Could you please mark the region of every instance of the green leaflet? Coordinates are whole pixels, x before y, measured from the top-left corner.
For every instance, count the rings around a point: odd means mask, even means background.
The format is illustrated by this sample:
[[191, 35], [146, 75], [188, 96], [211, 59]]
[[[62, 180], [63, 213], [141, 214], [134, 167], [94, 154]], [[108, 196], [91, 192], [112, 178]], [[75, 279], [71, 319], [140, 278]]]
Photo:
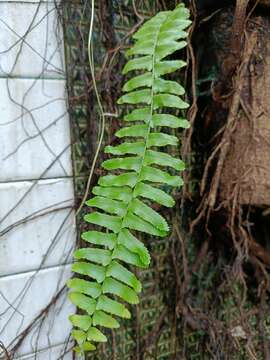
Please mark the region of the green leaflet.
[[148, 134], [148, 126], [146, 125], [134, 125], [129, 127], [123, 128], [121, 130], [117, 131], [115, 135], [118, 137], [122, 138], [123, 137], [141, 137], [145, 138]]
[[139, 256], [141, 261], [144, 265], [145, 267], [149, 266], [150, 262], [150, 257], [149, 253], [147, 249], [141, 241], [140, 241], [134, 236], [126, 229], [122, 229], [118, 236], [118, 243], [121, 244], [131, 251]]
[[179, 159], [175, 158], [168, 154], [161, 152], [150, 150], [146, 150], [145, 160], [144, 164], [149, 165], [155, 164], [157, 165], [171, 167], [175, 169], [175, 170], [182, 171], [185, 169], [185, 165], [183, 161]]
[[168, 207], [172, 207], [176, 204], [173, 198], [162, 190], [145, 183], [141, 182], [139, 182], [134, 190], [135, 196], [141, 196], [156, 202], [164, 206]]
[[184, 184], [181, 178], [182, 177], [169, 175], [168, 173], [159, 169], [147, 166], [144, 166], [141, 172], [140, 176], [140, 180], [146, 180], [150, 182], [163, 183], [171, 186], [178, 187], [182, 186]]
[[176, 116], [169, 114], [155, 114], [154, 116], [153, 114], [152, 121], [154, 126], [158, 126], [174, 128], [189, 128], [190, 126], [189, 122], [185, 119], [176, 117]]
[[155, 79], [153, 87], [154, 93], [168, 93], [178, 95], [183, 95], [185, 92], [185, 90], [181, 85], [174, 81], [166, 80], [159, 78], [157, 79]]
[[72, 333], [72, 335], [79, 345], [81, 345], [85, 342], [86, 338], [86, 336], [85, 332], [84, 332], [80, 330], [73, 330]]
[[140, 87], [152, 87], [152, 73], [144, 73], [146, 74], [139, 75], [133, 78], [126, 83], [123, 88], [123, 91], [127, 92], [131, 91]]
[[143, 202], [138, 199], [134, 199], [131, 204], [130, 209], [133, 213], [149, 222], [150, 223], [159, 230], [161, 231], [168, 232], [169, 228], [166, 220], [158, 213], [150, 207]]
[[109, 160], [107, 160], [102, 163], [102, 167], [106, 169], [107, 170], [114, 170], [118, 169], [127, 170], [135, 170], [136, 172], [140, 169], [142, 161], [142, 157], [140, 156], [136, 157], [130, 157], [120, 158], [116, 158]]
[[160, 147], [169, 145], [176, 146], [178, 145], [178, 138], [174, 136], [162, 133], [151, 133], [148, 138], [148, 147], [157, 146], [155, 147]]
[[101, 331], [100, 331], [96, 328], [95, 327], [91, 327], [87, 332], [87, 340], [91, 341], [100, 342], [107, 342], [107, 340], [106, 336], [103, 335]]
[[141, 260], [140, 256], [135, 253], [131, 251], [123, 245], [119, 244], [120, 245], [117, 245], [113, 252], [112, 257], [112, 259], [117, 259], [132, 265], [143, 268], [147, 267], [149, 265], [145, 265], [145, 263]]
[[128, 203], [131, 201], [132, 195], [132, 190], [128, 187], [115, 188], [116, 187], [103, 187], [95, 186], [92, 191], [93, 194], [98, 195], [112, 199], [123, 201], [124, 203]]
[[147, 108], [141, 108], [133, 110], [132, 112], [124, 117], [124, 121], [143, 121], [146, 123], [150, 122], [152, 117], [151, 113], [151, 109], [149, 107]]
[[88, 214], [84, 216], [85, 221], [94, 224], [107, 228], [111, 230], [116, 233], [120, 232], [121, 226], [121, 217], [119, 216], [113, 216], [97, 212], [93, 212], [90, 214]]
[[109, 187], [114, 186], [118, 187], [129, 186], [133, 188], [136, 184], [137, 180], [137, 174], [135, 173], [123, 173], [125, 174], [117, 175], [109, 175], [99, 178], [98, 184], [104, 187]]
[[94, 279], [99, 283], [100, 283], [104, 280], [105, 276], [105, 268], [101, 266], [92, 264], [87, 262], [77, 262], [72, 265], [72, 271], [82, 275], [85, 275], [90, 277]]
[[112, 146], [107, 146], [105, 149], [105, 153], [109, 153], [113, 155], [120, 155], [131, 154], [142, 155], [144, 151], [144, 142], [134, 142], [132, 143], [124, 143], [120, 145], [114, 147]]
[[[170, 28], [166, 30], [164, 30], [160, 33], [158, 37], [158, 41], [159, 43], [166, 40], [173, 40], [184, 39], [188, 37], [188, 33], [185, 31], [177, 29], [179, 28], [172, 29], [174, 28]], [[153, 39], [154, 34], [154, 30], [153, 27], [151, 31], [150, 28], [148, 32], [145, 31], [145, 33], [143, 37], [143, 41], [149, 41]]]
[[159, 76], [169, 74], [178, 70], [187, 65], [186, 62], [185, 62], [181, 60], [167, 60], [169, 61], [162, 60], [164, 61], [157, 62], [155, 69], [156, 75]]
[[111, 316], [102, 311], [95, 311], [94, 315], [93, 316], [93, 325], [96, 326], [100, 325], [100, 326], [108, 328], [119, 328], [119, 323]]
[[152, 38], [152, 39], [145, 40], [143, 39], [137, 42], [131, 49], [126, 52], [126, 56], [139, 55], [153, 55], [155, 48], [155, 39]]
[[118, 263], [117, 261], [113, 261], [109, 266], [107, 270], [106, 276], [110, 276], [121, 281], [127, 285], [131, 287], [137, 292], [141, 292], [141, 284], [138, 280], [133, 273], [128, 270], [123, 266]]
[[69, 316], [69, 319], [73, 325], [74, 326], [79, 328], [82, 330], [87, 331], [90, 327], [92, 323], [92, 319], [91, 316], [87, 315], [78, 315], [74, 314]]
[[134, 230], [140, 231], [148, 234], [156, 236], [163, 237], [166, 235], [166, 231], [164, 231], [160, 230], [148, 222], [136, 215], [131, 212], [128, 212], [124, 219], [123, 224], [124, 227], [129, 229]]
[[70, 279], [67, 283], [67, 286], [74, 291], [80, 293], [91, 296], [91, 297], [96, 298], [100, 296], [102, 292], [102, 289], [101, 285], [95, 282], [92, 282], [81, 279], [76, 278], [72, 278], [74, 279]]
[[177, 96], [169, 94], [160, 94], [158, 95], [154, 95], [153, 103], [154, 105], [154, 109], [156, 109], [164, 107], [176, 108], [181, 109], [187, 109], [189, 106], [189, 104], [182, 100]]
[[92, 315], [94, 313], [96, 306], [96, 301], [84, 295], [79, 293], [72, 292], [69, 294], [69, 298], [74, 305], [75, 305], [79, 308], [86, 311], [89, 315]]
[[[179, 84], [175, 81], [165, 80], [161, 78], [158, 78], [154, 80], [153, 87], [154, 93], [169, 93], [179, 95], [183, 95], [185, 92], [184, 88]], [[147, 74], [139, 75], [137, 76], [128, 81], [123, 88], [123, 91], [130, 91], [136, 89], [140, 87], [152, 87], [152, 74], [150, 73], [145, 73]]]
[[87, 242], [95, 245], [99, 245], [107, 247], [110, 249], [113, 249], [115, 245], [117, 240], [117, 236], [114, 234], [110, 233], [104, 233], [96, 231], [87, 231], [89, 232], [84, 232], [81, 237], [82, 237], [83, 240]]
[[163, 42], [167, 40], [177, 40], [182, 38], [186, 38], [188, 37], [188, 33], [184, 31], [180, 30], [177, 28], [169, 28], [168, 30], [164, 30], [159, 36], [159, 41]]
[[[101, 165], [108, 173], [98, 179], [98, 185], [93, 187], [92, 192], [93, 196], [86, 203], [90, 210], [84, 217], [85, 222], [96, 229], [90, 229], [82, 234], [82, 239], [91, 246], [77, 249], [74, 254], [75, 261], [71, 269], [78, 275], [67, 282], [71, 291], [68, 298], [83, 312], [69, 317], [74, 328], [72, 335], [78, 345], [74, 350], [81, 354], [95, 349], [94, 343], [107, 341], [102, 328], [118, 328], [119, 324], [115, 317], [127, 319], [132, 316], [123, 303], [138, 304], [142, 285], [133, 272], [132, 266], [147, 268], [150, 263], [150, 254], [142, 241], [138, 239], [139, 233], [160, 237], [166, 236], [170, 230], [166, 219], [155, 210], [154, 203], [169, 207], [174, 206], [175, 202], [172, 196], [166, 192], [169, 186], [178, 188], [184, 184], [179, 172], [186, 168], [181, 160], [165, 152], [167, 146], [178, 146], [179, 141], [171, 129], [188, 128], [189, 124], [183, 113], [189, 106], [182, 97], [186, 91], [178, 82], [162, 77], [186, 66], [186, 62], [178, 59], [173, 60], [168, 57], [186, 46], [187, 28], [191, 23], [188, 10], [181, 4], [172, 11], [161, 12], [146, 22], [133, 36], [135, 43], [126, 53], [126, 57], [131, 57], [123, 69], [123, 74], [128, 74], [128, 78], [123, 87], [124, 94], [118, 99], [118, 104], [127, 104], [130, 110], [123, 120], [132, 124], [118, 130], [114, 135], [123, 140], [115, 146], [107, 146], [104, 151], [109, 157]], [[134, 76], [129, 75], [134, 71]]]
[[122, 96], [118, 101], [118, 104], [150, 104], [151, 102], [151, 90], [147, 90], [138, 90], [127, 94]]
[[126, 204], [120, 201], [113, 200], [105, 197], [99, 196], [94, 197], [85, 203], [89, 206], [94, 207], [95, 207], [105, 211], [111, 214], [115, 214], [120, 216], [124, 216], [127, 206]]
[[146, 34], [150, 31], [152, 35], [158, 35], [157, 33], [162, 25], [163, 22], [166, 21], [168, 13], [170, 12], [160, 12], [155, 16], [144, 24], [133, 36], [134, 39], [139, 40], [140, 38], [144, 38], [145, 34]]
[[96, 263], [100, 264], [104, 266], [108, 265], [111, 261], [111, 251], [107, 250], [91, 248], [83, 248], [76, 250], [74, 254], [75, 259], [85, 259], [90, 261]]
[[120, 317], [129, 319], [130, 317], [131, 319], [131, 315], [129, 311], [123, 305], [116, 301], [111, 299], [104, 295], [102, 295], [99, 299], [96, 308], [97, 310], [101, 310], [108, 313], [119, 316]]
[[150, 56], [145, 56], [140, 58], [129, 60], [125, 66], [122, 72], [124, 73], [122, 74], [126, 74], [131, 71], [138, 70], [146, 70], [151, 71], [152, 69], [152, 57]]
[[116, 280], [112, 278], [107, 277], [104, 282], [102, 287], [104, 295], [105, 294], [111, 294], [115, 295], [119, 297], [125, 301], [131, 304], [137, 304], [139, 303], [139, 299], [135, 291], [131, 289], [131, 288]]
[[[80, 344], [77, 337], [76, 336], [75, 331], [72, 331], [71, 334], [76, 341], [81, 345], [79, 346], [74, 347], [74, 351], [80, 355], [80, 356], [84, 354], [86, 352], [92, 351], [96, 350], [96, 346], [91, 343], [87, 341], [84, 342]], [[85, 340], [85, 337], [84, 338]]]
[[185, 41], [178, 42], [178, 41], [171, 40], [167, 41], [169, 40], [160, 42], [156, 48], [156, 58], [159, 62], [160, 61], [169, 55], [173, 52], [183, 49], [187, 44], [187, 42]]

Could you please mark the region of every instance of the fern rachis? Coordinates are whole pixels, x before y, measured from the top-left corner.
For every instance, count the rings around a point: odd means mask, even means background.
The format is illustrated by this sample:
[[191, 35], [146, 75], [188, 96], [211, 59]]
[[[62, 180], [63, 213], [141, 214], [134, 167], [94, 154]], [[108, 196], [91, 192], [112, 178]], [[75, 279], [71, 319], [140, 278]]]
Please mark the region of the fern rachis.
[[[182, 4], [173, 11], [161, 12], [144, 24], [134, 36], [135, 45], [127, 52], [127, 56], [135, 56], [124, 66], [123, 74], [136, 70], [136, 76], [127, 81], [123, 88], [125, 94], [119, 99], [118, 104], [139, 105], [133, 111], [125, 116], [124, 120], [132, 125], [121, 129], [115, 134], [119, 138], [130, 139], [116, 146], [107, 146], [104, 152], [116, 156], [102, 163], [104, 169], [118, 172], [101, 177], [92, 191], [94, 197], [87, 202], [88, 206], [102, 211], [93, 211], [85, 216], [85, 221], [108, 230], [104, 232], [94, 230], [83, 233], [81, 238], [96, 247], [78, 249], [74, 254], [76, 261], [71, 269], [86, 278], [72, 278], [67, 284], [71, 290], [70, 299], [85, 315], [71, 315], [70, 319], [74, 327], [72, 334], [78, 344], [76, 351], [82, 352], [96, 349], [93, 342], [103, 342], [107, 339], [98, 327], [117, 328], [119, 324], [114, 317], [131, 318], [130, 312], [118, 299], [123, 300], [130, 304], [135, 304], [139, 302], [138, 294], [143, 286], [131, 271], [126, 268], [124, 264], [133, 265], [143, 268], [149, 267], [150, 256], [144, 244], [133, 235], [134, 230], [161, 237], [166, 236], [170, 229], [165, 219], [149, 205], [151, 200], [168, 207], [174, 206], [174, 199], [161, 188], [162, 183], [176, 188], [182, 185], [181, 176], [169, 174], [168, 168], [178, 173], [184, 169], [183, 161], [161, 151], [159, 148], [178, 145], [178, 139], [174, 136], [163, 132], [164, 128], [188, 128], [187, 120], [159, 111], [164, 108], [185, 109], [189, 106], [179, 97], [185, 93], [183, 87], [174, 81], [164, 79], [162, 76], [173, 72], [186, 65], [182, 60], [167, 60], [167, 56], [185, 47], [187, 42], [181, 40], [188, 35], [184, 30], [190, 25], [188, 10]], [[138, 75], [138, 71], [144, 71]]]

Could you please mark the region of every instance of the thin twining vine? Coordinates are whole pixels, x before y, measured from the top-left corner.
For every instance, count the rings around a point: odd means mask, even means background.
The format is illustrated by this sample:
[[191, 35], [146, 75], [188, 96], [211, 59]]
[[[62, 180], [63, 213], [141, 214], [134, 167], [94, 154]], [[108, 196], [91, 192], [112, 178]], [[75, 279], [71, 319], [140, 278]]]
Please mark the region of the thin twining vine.
[[99, 153], [101, 148], [105, 130], [105, 115], [97, 87], [95, 73], [94, 65], [93, 48], [92, 44], [93, 32], [94, 21], [95, 7], [95, 0], [92, 0], [91, 5], [91, 14], [87, 48], [88, 52], [88, 57], [91, 74], [93, 85], [94, 91], [97, 101], [99, 113], [101, 121], [101, 125], [100, 134], [97, 146], [92, 163], [89, 175], [87, 181], [86, 188], [81, 202], [76, 212], [76, 216], [80, 213], [85, 202], [86, 201], [90, 186], [94, 172]]
[[95, 196], [85, 203], [90, 207], [101, 211], [92, 211], [84, 217], [85, 221], [106, 230], [93, 230], [82, 233], [82, 239], [95, 246], [76, 250], [74, 256], [76, 260], [72, 267], [73, 271], [83, 277], [75, 277], [67, 282], [71, 291], [68, 298], [80, 309], [80, 314], [71, 315], [70, 320], [74, 327], [72, 334], [77, 343], [75, 350], [80, 353], [96, 349], [93, 343], [108, 341], [100, 328], [118, 328], [119, 324], [115, 317], [130, 318], [131, 314], [122, 301], [132, 304], [137, 304], [139, 299], [137, 294], [141, 292], [142, 284], [126, 266], [133, 265], [146, 269], [150, 263], [150, 255], [143, 243], [135, 237], [137, 231], [160, 237], [168, 235], [169, 227], [165, 218], [150, 206], [152, 201], [170, 208], [175, 202], [171, 195], [164, 191], [164, 187], [181, 187], [184, 181], [177, 173], [184, 169], [184, 162], [159, 149], [178, 145], [178, 138], [167, 133], [167, 129], [187, 128], [189, 125], [186, 119], [164, 112], [162, 108], [170, 108], [179, 111], [187, 108], [188, 104], [180, 98], [185, 92], [183, 87], [175, 81], [164, 79], [163, 76], [171, 73], [185, 66], [185, 61], [167, 59], [168, 56], [185, 47], [187, 34], [184, 30], [190, 25], [189, 12], [181, 3], [175, 10], [161, 12], [148, 21], [134, 34], [135, 44], [127, 51], [126, 55], [133, 58], [128, 61], [123, 70], [124, 75], [135, 70], [136, 76], [127, 81], [123, 88], [124, 94], [117, 103], [136, 107], [123, 118], [130, 126], [121, 129], [114, 134], [119, 138], [129, 138], [118, 146], [106, 146], [105, 153], [116, 156], [103, 162], [101, 167], [113, 173], [99, 178], [98, 185], [93, 188], [92, 192]]

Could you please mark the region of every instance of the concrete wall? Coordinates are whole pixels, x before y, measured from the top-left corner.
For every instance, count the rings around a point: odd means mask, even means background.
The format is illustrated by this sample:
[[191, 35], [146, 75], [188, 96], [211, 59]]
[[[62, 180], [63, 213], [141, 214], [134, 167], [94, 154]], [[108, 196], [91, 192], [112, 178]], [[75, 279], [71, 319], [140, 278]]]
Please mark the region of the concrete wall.
[[[19, 344], [18, 348], [12, 358], [27, 359], [55, 360], [59, 358], [71, 359], [71, 353], [61, 356], [66, 350], [70, 327], [67, 317], [73, 310], [66, 298], [66, 291], [59, 292], [70, 273], [71, 254], [75, 243], [75, 220], [73, 208], [74, 195], [73, 190], [69, 120], [67, 112], [63, 42], [62, 28], [59, 24], [57, 10], [54, 1], [27, 0], [0, 0], [0, 340], [9, 351]], [[0, 359], [6, 357], [0, 349]], [[57, 295], [53, 305], [47, 307]]]

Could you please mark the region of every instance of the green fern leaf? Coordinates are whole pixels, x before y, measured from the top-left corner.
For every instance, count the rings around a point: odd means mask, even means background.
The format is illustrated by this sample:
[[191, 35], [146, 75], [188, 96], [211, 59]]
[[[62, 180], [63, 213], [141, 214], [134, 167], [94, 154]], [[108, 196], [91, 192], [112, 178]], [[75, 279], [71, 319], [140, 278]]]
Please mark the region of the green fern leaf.
[[178, 144], [178, 138], [174, 136], [163, 133], [151, 133], [148, 138], [148, 146], [150, 147], [155, 146], [159, 147], [171, 145], [173, 146], [177, 146]]
[[112, 254], [112, 259], [117, 259], [132, 265], [143, 268], [147, 267], [141, 259], [140, 256], [135, 253], [130, 251], [129, 249], [124, 246], [120, 244], [116, 246]]
[[155, 165], [170, 167], [174, 168], [175, 170], [182, 171], [185, 169], [185, 165], [183, 161], [179, 159], [175, 158], [168, 154], [156, 151], [151, 150], [147, 150], [145, 156], [145, 164], [148, 165], [157, 164]]
[[87, 242], [95, 245], [99, 245], [107, 247], [111, 250], [113, 249], [117, 241], [117, 237], [115, 234], [109, 233], [103, 233], [96, 231], [87, 231], [82, 234], [82, 239]]
[[124, 173], [120, 175], [109, 175], [99, 178], [98, 184], [104, 187], [108, 187], [115, 186], [119, 187], [128, 186], [132, 188], [136, 185], [137, 181], [137, 174], [132, 172], [128, 173]]
[[121, 216], [125, 214], [127, 206], [126, 204], [120, 201], [113, 200], [105, 197], [99, 196], [95, 196], [97, 197], [94, 197], [90, 200], [86, 202], [87, 205], [91, 207], [95, 207], [105, 211], [111, 214], [115, 214]]
[[157, 80], [156, 78], [154, 82], [153, 89], [154, 93], [168, 93], [177, 95], [181, 95], [185, 94], [185, 90], [181, 85], [174, 81], [166, 80], [159, 78]]
[[94, 195], [98, 195], [112, 199], [117, 200], [119, 200], [125, 203], [129, 203], [131, 201], [132, 197], [132, 190], [128, 187], [121, 187], [121, 189], [114, 187], [103, 187], [95, 186], [92, 191]]
[[127, 92], [131, 91], [140, 87], [152, 87], [152, 73], [144, 73], [146, 74], [139, 75], [133, 78], [126, 83], [123, 88], [123, 91]]
[[85, 215], [84, 220], [87, 222], [104, 227], [109, 229], [116, 233], [120, 232], [121, 226], [121, 217], [119, 216], [113, 216], [97, 212], [93, 212], [93, 213]]
[[151, 224], [159, 230], [164, 232], [168, 232], [169, 231], [169, 227], [166, 220], [158, 213], [150, 207], [138, 199], [134, 199], [131, 203], [130, 208], [131, 211], [138, 216], [142, 218]]
[[186, 66], [187, 64], [187, 63], [181, 60], [171, 60], [165, 61], [157, 62], [155, 66], [155, 70], [156, 76], [162, 76], [176, 71]]
[[100, 264], [104, 266], [108, 265], [111, 261], [111, 252], [108, 250], [99, 249], [91, 248], [82, 248], [80, 249], [75, 251], [74, 255], [75, 259], [84, 259]]
[[134, 170], [137, 172], [140, 168], [142, 160], [142, 158], [140, 157], [127, 157], [123, 158], [116, 158], [109, 160], [107, 160], [102, 163], [102, 167], [107, 170], [114, 170], [118, 169], [127, 170]]
[[156, 236], [163, 237], [166, 235], [166, 231], [164, 231], [160, 230], [145, 220], [134, 214], [130, 211], [131, 212], [128, 212], [124, 219], [123, 224], [124, 227], [132, 230], [136, 230], [142, 232], [152, 235]]
[[151, 71], [152, 69], [152, 56], [144, 56], [144, 57], [133, 59], [127, 62], [122, 72], [124, 74], [126, 74], [131, 71], [138, 70], [144, 70]]
[[146, 90], [140, 90], [134, 91], [125, 95], [124, 95], [119, 99], [117, 103], [120, 104], [150, 104], [151, 102], [152, 96], [150, 88], [148, 91], [148, 89]]
[[135, 142], [133, 143], [124, 143], [120, 145], [114, 147], [112, 146], [107, 146], [105, 149], [105, 153], [109, 153], [113, 155], [120, 155], [131, 154], [142, 155], [144, 151], [144, 142]]
[[116, 261], [114, 261], [108, 266], [106, 276], [110, 276], [121, 281], [127, 285], [131, 287], [137, 292], [141, 292], [141, 284], [133, 273], [128, 270], [123, 266]]
[[78, 293], [73, 292], [69, 293], [69, 298], [74, 305], [75, 305], [82, 310], [85, 310], [89, 315], [93, 315], [94, 312], [96, 308], [96, 302], [95, 300], [90, 298], [85, 295]]
[[[178, 138], [171, 133], [173, 129], [190, 127], [188, 121], [177, 114], [182, 112], [190, 106], [181, 97], [185, 92], [184, 88], [176, 82], [162, 77], [186, 66], [184, 60], [172, 60], [167, 57], [186, 46], [187, 28], [191, 23], [189, 19], [189, 11], [182, 5], [178, 5], [175, 10], [161, 12], [145, 23], [133, 36], [135, 43], [126, 53], [126, 57], [132, 57], [126, 64], [123, 70], [123, 75], [135, 71], [135, 76], [129, 78], [123, 87], [123, 96], [118, 100], [118, 104], [127, 104], [131, 111], [122, 119], [132, 125], [119, 129], [115, 135], [123, 141], [115, 146], [106, 146], [105, 151], [110, 157], [101, 164], [108, 174], [99, 178], [98, 183], [92, 190], [93, 197], [85, 203], [90, 207], [90, 212], [84, 217], [85, 221], [98, 229], [86, 231], [82, 235], [82, 239], [92, 247], [77, 249], [74, 254], [75, 262], [71, 268], [78, 276], [68, 281], [67, 285], [71, 290], [68, 298], [84, 313], [69, 317], [74, 328], [72, 335], [78, 345], [74, 350], [80, 354], [96, 349], [92, 342], [107, 342], [106, 336], [102, 332], [102, 328], [116, 328], [120, 326], [115, 317], [128, 319], [132, 316], [123, 303], [138, 304], [142, 286], [130, 267], [147, 268], [150, 263], [150, 255], [146, 247], [138, 237], [139, 233], [162, 237], [168, 234], [169, 226], [165, 218], [156, 211], [151, 203], [155, 203], [168, 207], [174, 206], [175, 202], [172, 196], [165, 191], [169, 187], [179, 187], [184, 185], [179, 173], [185, 169], [184, 163], [179, 159], [165, 152], [168, 146], [178, 146]], [[172, 115], [173, 109], [178, 113]], [[92, 207], [99, 210], [93, 212]]]
[[91, 327], [87, 332], [87, 340], [91, 341], [100, 342], [107, 342], [107, 340], [106, 336], [103, 335], [101, 331], [100, 331], [96, 328], [95, 327]]
[[96, 298], [100, 296], [102, 292], [102, 288], [101, 285], [95, 282], [92, 282], [81, 279], [76, 278], [72, 278], [74, 279], [70, 279], [67, 283], [67, 286], [75, 292], [76, 292], [91, 296], [91, 297]]
[[102, 311], [95, 311], [94, 315], [93, 316], [93, 325], [96, 326], [100, 326], [113, 329], [114, 328], [119, 328], [120, 326], [120, 324], [111, 316]]
[[85, 331], [87, 331], [90, 327], [92, 323], [92, 317], [87, 315], [78, 315], [74, 314], [69, 316], [69, 319], [73, 325], [73, 326], [77, 327], [82, 330]]
[[141, 262], [143, 263], [145, 267], [149, 266], [150, 262], [150, 257], [149, 253], [147, 249], [142, 242], [137, 239], [136, 237], [131, 234], [129, 230], [125, 229], [122, 229], [118, 237], [118, 243], [121, 244], [127, 248], [127, 249], [136, 254], [140, 257]]
[[159, 126], [163, 127], [178, 128], [189, 128], [190, 126], [189, 122], [185, 119], [176, 117], [176, 116], [169, 114], [154, 114], [152, 118], [153, 124], [155, 127]]
[[115, 295], [119, 297], [130, 304], [137, 304], [139, 303], [139, 299], [135, 291], [130, 288], [122, 283], [112, 278], [106, 278], [104, 282], [102, 287], [104, 295], [105, 294], [110, 294]]
[[173, 198], [162, 190], [154, 187], [148, 184], [142, 183], [144, 182], [139, 182], [136, 187], [134, 191], [135, 197], [140, 196], [154, 201], [161, 205], [168, 207], [172, 207], [176, 204]]
[[189, 104], [185, 102], [178, 97], [174, 95], [168, 94], [161, 94], [157, 95], [154, 95], [154, 98], [153, 103], [154, 109], [158, 109], [164, 107], [176, 108], [181, 109], [187, 109], [189, 106]]
[[152, 120], [150, 119], [152, 118], [151, 109], [149, 108], [141, 108], [133, 110], [130, 114], [129, 114], [124, 117], [124, 121], [143, 121], [146, 123], [147, 123]]
[[179, 187], [183, 185], [183, 182], [180, 176], [173, 176], [164, 171], [163, 171], [159, 169], [147, 166], [144, 166], [140, 174], [140, 180], [159, 183], [163, 183], [174, 187]]
[[72, 333], [73, 338], [76, 340], [79, 345], [82, 345], [86, 340], [86, 338], [87, 336], [85, 332], [80, 330], [73, 330]]
[[146, 125], [135, 125], [128, 127], [120, 129], [122, 130], [117, 131], [115, 135], [120, 138], [125, 137], [141, 137], [145, 138], [148, 134], [148, 126]]
[[94, 279], [99, 283], [103, 282], [105, 277], [105, 271], [104, 267], [97, 265], [92, 264], [87, 262], [77, 262], [72, 265], [72, 271], [82, 275], [85, 275], [90, 277]]
[[129, 319], [131, 318], [131, 314], [130, 313], [125, 307], [125, 306], [116, 301], [111, 299], [108, 297], [104, 295], [102, 295], [99, 299], [97, 304], [96, 306], [96, 310], [101, 310], [108, 313], [124, 318]]

